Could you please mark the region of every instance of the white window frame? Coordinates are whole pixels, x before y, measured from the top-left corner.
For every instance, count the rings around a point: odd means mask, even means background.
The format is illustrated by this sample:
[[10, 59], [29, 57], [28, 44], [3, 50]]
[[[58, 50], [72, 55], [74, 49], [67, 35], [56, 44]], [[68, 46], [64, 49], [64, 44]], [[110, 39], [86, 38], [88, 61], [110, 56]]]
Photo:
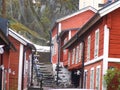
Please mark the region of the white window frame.
[[52, 39], [52, 45], [53, 43], [52, 50], [52, 56], [54, 56], [57, 52], [57, 35], [55, 35]]
[[87, 86], [87, 78], [88, 70], [84, 70], [84, 79], [83, 88], [85, 88], [86, 90]]
[[[100, 90], [100, 82], [101, 76], [100, 78], [101, 74], [101, 66], [100, 65], [96, 67], [96, 90]], [[98, 71], [99, 69], [99, 73]], [[98, 72], [98, 73], [97, 74], [97, 72]], [[99, 75], [98, 76], [98, 74], [99, 74]], [[98, 79], [97, 80], [97, 78], [98, 78]]]
[[83, 52], [82, 53], [83, 47], [83, 43], [81, 41], [79, 48], [80, 46], [79, 51], [79, 62], [81, 62], [81, 59]]
[[52, 48], [52, 57], [54, 54], [54, 45], [50, 48]]
[[79, 61], [79, 46], [77, 46], [76, 49], [76, 65]]
[[74, 64], [75, 56], [75, 47], [72, 51], [72, 64]]
[[[99, 36], [100, 32], [99, 34], [100, 30], [98, 28], [95, 32], [95, 41], [94, 54], [94, 58], [97, 58], [99, 53], [99, 40], [100, 36], [99, 38], [100, 34]], [[98, 35], [97, 36], [97, 34], [98, 34]]]
[[94, 89], [94, 68], [91, 68], [90, 73], [90, 89]]
[[88, 36], [87, 43], [87, 59], [89, 62], [90, 58], [90, 51], [91, 47], [90, 49], [91, 45], [91, 36]]

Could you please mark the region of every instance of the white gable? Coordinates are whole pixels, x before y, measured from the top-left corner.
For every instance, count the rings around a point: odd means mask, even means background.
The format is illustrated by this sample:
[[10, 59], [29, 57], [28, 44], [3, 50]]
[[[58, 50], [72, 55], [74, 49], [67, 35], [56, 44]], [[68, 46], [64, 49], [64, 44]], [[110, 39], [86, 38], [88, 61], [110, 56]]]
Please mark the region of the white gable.
[[17, 33], [13, 30], [9, 28], [9, 35], [16, 39], [17, 40], [21, 43], [25, 45], [27, 45], [27, 43], [33, 44], [31, 43], [33, 42], [31, 42], [19, 34]]

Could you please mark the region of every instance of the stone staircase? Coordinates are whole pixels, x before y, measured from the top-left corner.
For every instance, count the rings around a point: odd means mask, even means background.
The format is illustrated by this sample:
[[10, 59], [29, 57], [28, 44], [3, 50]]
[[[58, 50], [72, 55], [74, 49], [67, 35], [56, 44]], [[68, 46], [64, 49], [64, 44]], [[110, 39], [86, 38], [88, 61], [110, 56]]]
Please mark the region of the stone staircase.
[[39, 65], [39, 72], [43, 74], [43, 79], [42, 84], [43, 82], [43, 87], [53, 87], [54, 83], [53, 72], [52, 68], [52, 64], [48, 63], [41, 63], [37, 64]]

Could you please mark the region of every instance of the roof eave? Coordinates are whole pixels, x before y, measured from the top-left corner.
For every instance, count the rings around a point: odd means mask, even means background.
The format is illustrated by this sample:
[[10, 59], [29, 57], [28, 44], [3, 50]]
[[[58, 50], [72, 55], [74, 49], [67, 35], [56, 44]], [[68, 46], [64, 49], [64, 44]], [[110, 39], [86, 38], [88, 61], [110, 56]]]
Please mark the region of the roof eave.
[[83, 26], [75, 35], [75, 36], [72, 37], [63, 47], [63, 49], [65, 49], [71, 46], [79, 37], [83, 34], [94, 24], [101, 18], [99, 14], [97, 13]]
[[120, 7], [120, 1], [115, 1], [117, 2], [114, 2], [107, 6], [101, 9], [88, 21], [77, 33], [77, 34], [70, 39], [63, 47], [63, 49], [70, 47], [70, 45], [71, 45], [77, 40], [76, 35], [77, 35], [79, 37], [83, 34], [93, 25], [101, 18], [114, 10]]
[[96, 13], [98, 11], [96, 9], [90, 6], [86, 7], [82, 9], [81, 9], [78, 11], [74, 13], [61, 18], [56, 20], [57, 24], [58, 23], [62, 21], [70, 18], [74, 16], [84, 12], [88, 10], [90, 10]]
[[0, 30], [0, 36], [5, 43], [12, 49], [15, 51], [16, 51], [16, 48], [15, 47], [10, 41], [7, 37], [8, 36], [4, 36], [6, 35]]

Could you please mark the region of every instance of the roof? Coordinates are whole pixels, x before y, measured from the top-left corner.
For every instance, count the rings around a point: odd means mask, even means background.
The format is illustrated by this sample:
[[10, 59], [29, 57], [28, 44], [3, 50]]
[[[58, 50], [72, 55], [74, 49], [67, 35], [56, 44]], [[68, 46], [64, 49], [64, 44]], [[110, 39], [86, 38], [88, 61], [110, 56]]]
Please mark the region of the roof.
[[62, 21], [70, 18], [84, 12], [88, 10], [90, 10], [96, 13], [98, 11], [96, 9], [90, 6], [86, 7], [82, 9], [81, 9], [78, 11], [72, 14], [70, 14], [66, 16], [59, 19], [57, 19], [52, 28], [51, 31], [56, 27], [57, 23], [61, 22]]
[[50, 46], [42, 46], [34, 44], [35, 47], [37, 52], [50, 52]]
[[11, 36], [20, 42], [25, 45], [27, 45], [27, 43], [33, 44], [32, 43], [32, 42], [28, 40], [19, 34], [17, 33], [13, 30], [9, 28], [9, 35]]
[[96, 9], [90, 6], [89, 6], [87, 7], [86, 7], [82, 9], [81, 9], [78, 11], [72, 14], [66, 16], [62, 18], [56, 20], [57, 23], [70, 18], [74, 16], [84, 12], [88, 10], [90, 10], [96, 13], [98, 11]]
[[67, 48], [75, 42], [78, 38], [79, 37], [82, 35], [93, 25], [104, 16], [113, 11], [120, 7], [120, 0], [118, 1], [117, 1], [107, 5], [101, 9], [99, 10], [98, 11], [88, 22], [84, 25], [83, 26], [70, 40], [63, 46], [63, 48]]
[[19, 34], [17, 33], [13, 30], [9, 28], [9, 32], [8, 30], [9, 35], [16, 39], [17, 40], [21, 43], [26, 46], [28, 46], [33, 49], [36, 50], [36, 49], [31, 41], [28, 40]]
[[3, 33], [1, 29], [0, 30], [0, 37], [11, 49], [16, 50], [16, 49], [12, 43], [10, 41], [7, 36]]

